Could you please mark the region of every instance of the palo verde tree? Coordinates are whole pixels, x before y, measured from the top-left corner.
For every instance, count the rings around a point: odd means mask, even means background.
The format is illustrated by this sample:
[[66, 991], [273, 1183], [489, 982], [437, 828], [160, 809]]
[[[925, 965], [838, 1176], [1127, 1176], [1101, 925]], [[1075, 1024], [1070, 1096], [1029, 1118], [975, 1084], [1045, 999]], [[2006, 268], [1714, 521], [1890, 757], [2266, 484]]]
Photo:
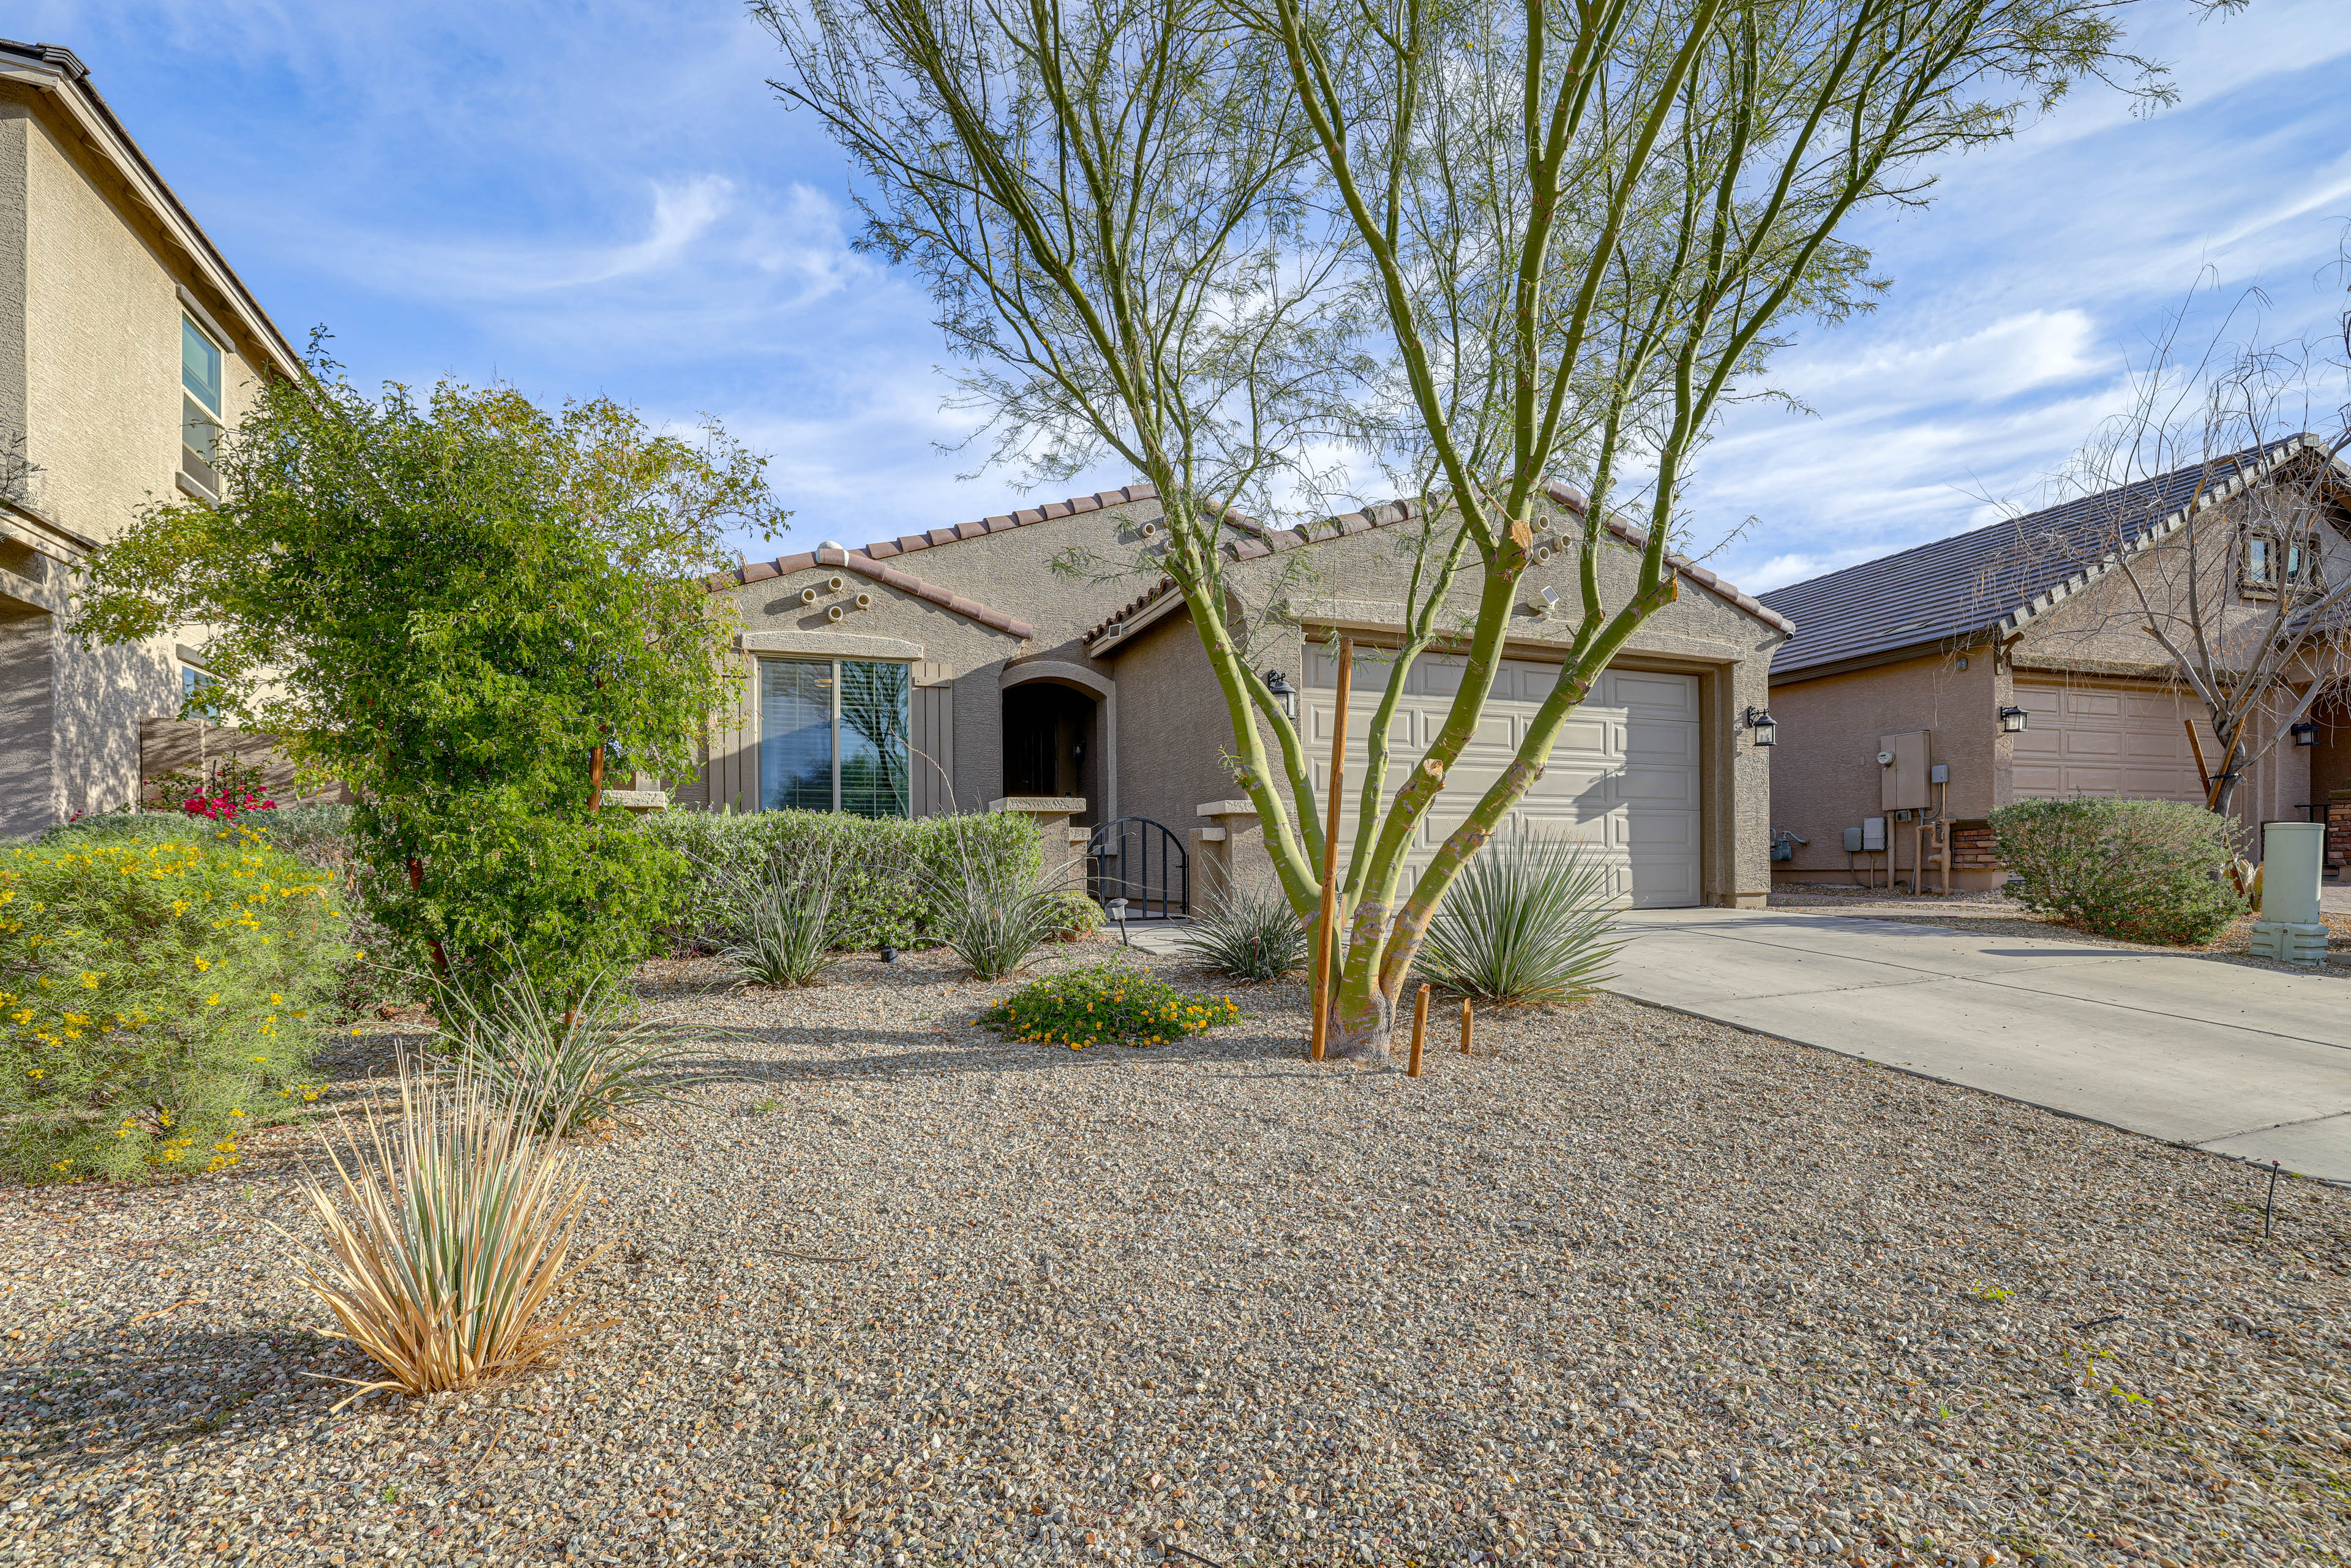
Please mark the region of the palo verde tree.
[[543, 410], [509, 388], [442, 384], [423, 398], [396, 384], [370, 399], [320, 358], [308, 379], [270, 382], [221, 447], [222, 499], [160, 505], [93, 555], [78, 632], [92, 642], [129, 642], [198, 626], [217, 686], [206, 692], [227, 721], [276, 735], [308, 774], [349, 783], [371, 913], [419, 959], [464, 984], [522, 968], [559, 992], [640, 954], [677, 895], [673, 856], [598, 806], [611, 767], [668, 775], [691, 769], [705, 715], [734, 698], [724, 622], [698, 578], [726, 561], [726, 530], [779, 526], [758, 459], [711, 425], [696, 442], [654, 432], [632, 411], [603, 400]]
[[[1160, 490], [1168, 534], [1148, 566], [1178, 584], [1228, 706], [1238, 778], [1258, 807], [1281, 881], [1302, 916], [1314, 904], [1322, 831], [1297, 731], [1253, 669], [1220, 552], [1229, 509], [1314, 501], [1332, 439], [1417, 507], [1416, 557], [1343, 884], [1343, 949], [1330, 1038], [1340, 1057], [1384, 1054], [1395, 999], [1447, 888], [1538, 777], [1562, 723], [1629, 638], [1677, 591], [1667, 560], [1693, 460], [1716, 419], [1803, 320], [1835, 320], [1867, 303], [1866, 257], [1838, 235], [1865, 208], [1925, 199], [1928, 160], [2001, 136], [2085, 76], [2137, 72], [2139, 92], [2160, 92], [2158, 78], [2116, 50], [2116, 0], [1128, 0], [1070, 10], [1050, 0], [758, 0], [792, 67], [784, 95], [820, 114], [860, 168], [870, 246], [925, 276], [974, 402], [998, 423], [998, 451], [1048, 475], [1114, 453]], [[1559, 680], [1509, 767], [1415, 875], [1406, 855], [1489, 695], [1539, 514], [1560, 482], [1583, 488], [1581, 597]], [[1437, 643], [1467, 655], [1459, 692], [1435, 738], [1395, 787], [1384, 737], [1414, 656]], [[1607, 518], [1620, 491], [1647, 517], [1647, 544], [1629, 593], [1612, 603], [1601, 589]]]

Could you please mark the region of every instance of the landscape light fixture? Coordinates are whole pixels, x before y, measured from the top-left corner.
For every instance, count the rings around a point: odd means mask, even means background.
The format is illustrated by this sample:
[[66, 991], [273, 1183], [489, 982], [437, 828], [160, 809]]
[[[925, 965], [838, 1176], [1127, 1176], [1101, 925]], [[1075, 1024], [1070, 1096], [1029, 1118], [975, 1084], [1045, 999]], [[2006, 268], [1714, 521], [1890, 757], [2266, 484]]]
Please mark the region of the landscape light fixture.
[[1108, 911], [1119, 926], [1123, 946], [1130, 946], [1126, 924], [1127, 899], [1114, 897], [1107, 902]]
[[2029, 714], [2022, 707], [2011, 706], [1999, 710], [1999, 717], [2001, 730], [2005, 733], [2013, 734], [2024, 732], [2028, 728]]
[[1294, 722], [1297, 716], [1297, 691], [1290, 683], [1283, 673], [1277, 669], [1264, 671], [1264, 679], [1270, 693], [1280, 704], [1286, 718]]
[[2290, 731], [2294, 746], [2297, 747], [2308, 747], [2316, 746], [2318, 727], [2314, 722], [2305, 721], [2291, 725]]
[[1771, 747], [1776, 745], [1776, 722], [1766, 709], [1759, 709], [1750, 706], [1744, 710], [1744, 724], [1753, 734], [1753, 745], [1759, 747]]

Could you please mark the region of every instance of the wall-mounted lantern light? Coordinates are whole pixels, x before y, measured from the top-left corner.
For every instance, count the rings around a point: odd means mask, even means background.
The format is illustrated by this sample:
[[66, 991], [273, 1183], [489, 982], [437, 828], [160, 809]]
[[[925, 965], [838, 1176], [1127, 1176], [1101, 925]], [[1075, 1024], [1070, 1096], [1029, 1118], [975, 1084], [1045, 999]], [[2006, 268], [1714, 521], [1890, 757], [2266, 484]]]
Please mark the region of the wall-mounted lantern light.
[[1999, 717], [2001, 729], [2004, 733], [2013, 734], [2024, 732], [2028, 728], [2029, 715], [2027, 711], [2018, 706], [2011, 706], [1999, 710]]
[[2317, 740], [2318, 726], [2313, 722], [2306, 721], [2291, 725], [2290, 729], [2293, 744], [2296, 747], [2314, 747]]
[[1286, 718], [1294, 722], [1297, 716], [1297, 692], [1280, 670], [1267, 670], [1263, 677], [1270, 693], [1280, 704]]
[[1743, 724], [1752, 732], [1753, 745], [1759, 747], [1770, 747], [1776, 745], [1776, 722], [1767, 710], [1760, 710], [1750, 706], [1745, 709]]

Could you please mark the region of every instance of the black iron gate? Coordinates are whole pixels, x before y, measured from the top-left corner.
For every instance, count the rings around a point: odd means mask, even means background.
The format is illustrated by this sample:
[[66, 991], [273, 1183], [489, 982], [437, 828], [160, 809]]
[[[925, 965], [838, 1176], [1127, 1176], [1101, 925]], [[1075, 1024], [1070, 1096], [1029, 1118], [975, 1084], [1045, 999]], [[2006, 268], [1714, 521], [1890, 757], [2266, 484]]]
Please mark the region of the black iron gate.
[[1087, 846], [1089, 894], [1107, 908], [1113, 899], [1124, 899], [1129, 920], [1188, 915], [1188, 851], [1177, 833], [1154, 820], [1128, 816], [1095, 828]]

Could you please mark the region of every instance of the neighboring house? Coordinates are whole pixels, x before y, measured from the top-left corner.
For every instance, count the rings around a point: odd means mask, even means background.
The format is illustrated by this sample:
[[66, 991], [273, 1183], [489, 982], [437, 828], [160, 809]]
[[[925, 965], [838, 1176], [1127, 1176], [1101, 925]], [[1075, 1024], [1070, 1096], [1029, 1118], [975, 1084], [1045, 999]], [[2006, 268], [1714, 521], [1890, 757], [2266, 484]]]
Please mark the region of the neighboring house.
[[92, 549], [127, 526], [146, 504], [187, 494], [212, 499], [214, 434], [238, 419], [258, 375], [296, 373], [298, 357], [92, 87], [82, 63], [61, 47], [0, 42], [0, 836], [28, 833], [75, 811], [117, 809], [138, 793], [142, 720], [170, 719], [204, 677], [193, 656], [168, 639], [146, 646], [87, 651], [65, 631], [76, 569]]
[[[710, 580], [740, 610], [744, 710], [712, 735], [703, 774], [679, 792], [681, 804], [928, 815], [956, 810], [1023, 809], [1073, 832], [1124, 823], [1109, 840], [1152, 904], [1175, 898], [1186, 855], [1196, 897], [1217, 867], [1247, 873], [1267, 864], [1255, 815], [1225, 763], [1233, 741], [1227, 708], [1182, 597], [1150, 564], [1163, 514], [1151, 487], [1135, 486], [848, 550], [836, 543]], [[1518, 819], [1582, 836], [1613, 863], [1619, 896], [1636, 905], [1760, 904], [1764, 894], [1770, 753], [1754, 746], [1743, 716], [1766, 698], [1766, 671], [1788, 625], [1751, 598], [1675, 557], [1685, 584], [1679, 600], [1649, 621], [1569, 725]], [[1362, 779], [1364, 737], [1401, 621], [1413, 535], [1407, 508], [1392, 505], [1294, 531], [1233, 523], [1224, 550], [1235, 598], [1255, 612], [1249, 660], [1294, 684], [1321, 791], [1335, 692], [1334, 633], [1353, 634], [1360, 648], [1350, 712], [1351, 779]], [[1574, 552], [1552, 549], [1551, 529], [1578, 526], [1582, 497], [1558, 491], [1481, 731], [1415, 846], [1424, 857], [1494, 777], [1555, 676], [1573, 622], [1547, 615], [1543, 588], [1574, 601]], [[1432, 653], [1416, 668], [1395, 727], [1398, 783], [1433, 734], [1458, 677], [1458, 656]], [[1632, 578], [1640, 535], [1616, 521], [1602, 579], [1619, 603]], [[1465, 626], [1474, 612], [1476, 579], [1467, 572], [1453, 596]]]
[[[1774, 829], [1807, 841], [1772, 868], [1778, 884], [1885, 879], [1886, 853], [1846, 852], [1846, 831], [1882, 817], [1906, 883], [1917, 842], [1896, 796], [1949, 824], [1956, 887], [1986, 888], [2003, 883], [1986, 815], [2018, 799], [2082, 795], [2203, 800], [2203, 769], [2221, 766], [2202, 704], [2167, 666], [2133, 589], [2108, 554], [2117, 518], [2129, 518], [2142, 581], [2170, 582], [2158, 557], [2179, 560], [2188, 528], [2197, 530], [2200, 560], [2250, 562], [2214, 596], [2213, 627], [2241, 635], [2261, 625], [2276, 596], [2254, 577], [2273, 565], [2262, 540], [2230, 538], [2258, 512], [2256, 489], [2319, 462], [2316, 438], [2299, 437], [2178, 470], [1780, 589], [1761, 597], [1796, 626], [1771, 669], [1771, 709], [1779, 725], [1771, 802]], [[2282, 740], [2250, 769], [2231, 805], [2246, 822], [2309, 821], [2351, 783], [2351, 731], [2339, 697], [2317, 707], [2312, 745]], [[2336, 508], [2320, 529], [2320, 559], [2294, 565], [2335, 583], [2351, 575], [2351, 513]]]

